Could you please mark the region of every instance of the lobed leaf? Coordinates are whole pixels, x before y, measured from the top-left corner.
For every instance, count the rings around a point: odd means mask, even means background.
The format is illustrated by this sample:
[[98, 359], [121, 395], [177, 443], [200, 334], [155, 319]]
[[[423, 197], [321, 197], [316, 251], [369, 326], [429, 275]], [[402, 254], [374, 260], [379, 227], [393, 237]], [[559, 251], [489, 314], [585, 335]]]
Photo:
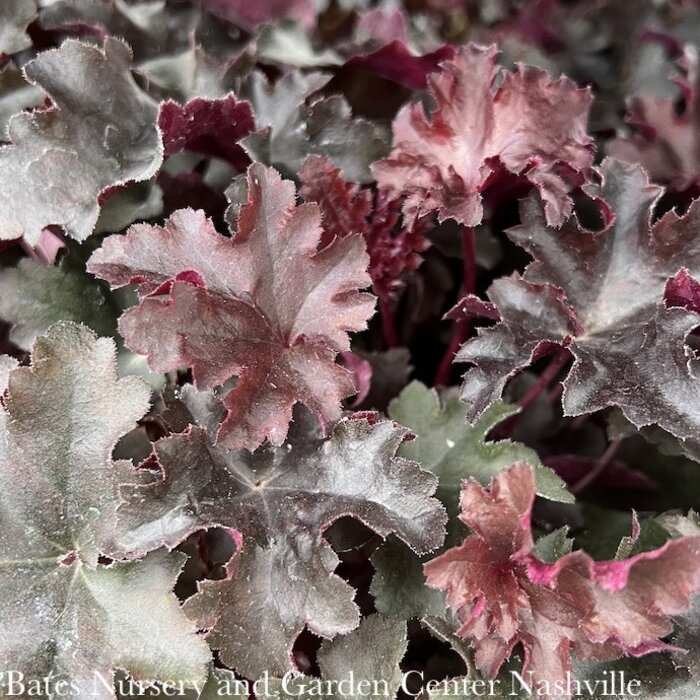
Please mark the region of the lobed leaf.
[[[447, 603], [463, 623], [457, 633], [473, 642], [476, 668], [488, 678], [493, 678], [518, 642], [525, 650], [522, 675], [532, 672], [533, 681], [554, 690], [572, 670], [571, 654], [580, 659], [613, 659], [624, 655], [639, 656], [670, 648], [661, 640], [673, 630], [669, 618], [687, 610], [700, 585], [700, 536], [683, 537], [666, 542], [662, 547], [625, 559], [595, 562], [580, 549], [549, 563], [535, 557], [530, 523], [535, 491], [533, 468], [521, 462], [498, 474], [488, 491], [472, 479], [463, 485], [460, 518], [473, 532], [462, 543], [427, 563], [424, 568], [429, 585], [447, 592]], [[555, 697], [551, 689], [544, 697]]]
[[27, 678], [55, 677], [77, 685], [82, 696], [113, 698], [115, 694], [96, 679], [96, 673], [109, 681], [117, 668], [126, 669], [133, 677], [148, 680], [182, 680], [192, 684], [204, 679], [211, 652], [182, 613], [178, 601], [171, 592], [184, 560], [180, 557], [157, 551], [139, 562], [101, 565], [99, 557], [112, 551], [119, 483], [128, 475], [129, 463], [112, 461], [111, 453], [117, 440], [132, 428], [148, 407], [149, 390], [143, 382], [133, 378], [117, 379], [114, 344], [75, 324], [57, 324], [33, 346], [32, 365], [8, 371], [12, 363], [3, 362], [8, 386], [1, 418], [2, 447], [0, 459], [0, 661], [4, 668], [20, 668]]
[[333, 522], [348, 515], [356, 518], [385, 538], [391, 532], [421, 554], [440, 545], [444, 537], [445, 512], [432, 496], [436, 480], [413, 463], [393, 455], [407, 432], [388, 421], [345, 420], [337, 424], [330, 436], [323, 440], [311, 415], [298, 413], [287, 443], [282, 447], [233, 452], [211, 444], [204, 429], [193, 427], [186, 433], [162, 439], [154, 447], [163, 474], [157, 482], [124, 490], [126, 503], [120, 510], [120, 548], [133, 557], [164, 545], [172, 547], [196, 530], [214, 526], [227, 527], [241, 534], [242, 545], [228, 564], [226, 579], [203, 582], [199, 593], [185, 604], [188, 615], [209, 632], [208, 639], [226, 664], [249, 677], [256, 677], [266, 670], [281, 675], [291, 667], [290, 648], [305, 625], [323, 638], [348, 633], [358, 625], [358, 611], [352, 600], [354, 591], [333, 572], [339, 560], [321, 535]]
[[507, 379], [557, 344], [569, 348], [576, 360], [565, 382], [562, 403], [566, 415], [576, 416], [616, 405], [637, 428], [654, 423], [683, 440], [700, 439], [700, 390], [697, 361], [684, 340], [700, 320], [696, 313], [681, 307], [667, 307], [663, 302], [667, 281], [685, 267], [691, 275], [700, 272], [700, 248], [696, 242], [700, 207], [695, 203], [683, 218], [670, 211], [652, 226], [650, 209], [662, 190], [649, 184], [641, 168], [609, 159], [603, 165], [604, 182], [602, 196], [616, 214], [603, 231], [592, 232], [582, 228], [574, 216], [558, 232], [548, 228], [539, 206], [531, 198], [522, 204], [521, 225], [509, 231], [509, 236], [535, 258], [523, 274], [495, 280], [487, 294], [500, 312], [502, 321], [463, 345], [455, 360], [477, 365], [465, 374], [461, 397], [468, 405], [468, 420], [475, 420], [501, 395]]
[[158, 115], [158, 124], [162, 133], [165, 156], [170, 156], [185, 149], [200, 153], [206, 156], [215, 156], [226, 160], [239, 170], [244, 170], [248, 160], [238, 142], [253, 130], [254, 125], [253, 116], [249, 103], [237, 99], [232, 93], [221, 99], [194, 98], [182, 106], [170, 100], [160, 104]]
[[57, 49], [42, 52], [23, 69], [27, 80], [47, 91], [55, 106], [43, 111], [19, 114], [11, 119], [8, 129], [10, 144], [0, 148], [0, 217], [3, 223], [0, 233], [2, 239], [24, 238], [30, 245], [37, 242], [44, 227], [59, 224], [70, 237], [83, 241], [93, 232], [100, 210], [98, 198], [106, 189], [131, 181], [147, 180], [157, 171], [162, 161], [162, 143], [156, 122], [157, 106], [138, 88], [131, 75], [131, 52], [119, 39], [106, 38], [103, 49], [69, 39]]
[[415, 433], [416, 439], [402, 444], [398, 453], [407, 458], [416, 460], [440, 479], [437, 494], [451, 515], [457, 515], [460, 486], [463, 480], [472, 476], [485, 486], [503, 469], [520, 460], [534, 466], [537, 485], [537, 494], [555, 501], [573, 502], [573, 498], [560, 478], [550, 469], [542, 465], [536, 452], [524, 445], [507, 440], [486, 441], [487, 434], [497, 425], [518, 410], [501, 402], [494, 403], [473, 427], [465, 424], [466, 407], [459, 400], [457, 392], [451, 389], [439, 393], [414, 380], [389, 404], [388, 415]]
[[363, 183], [372, 181], [369, 164], [386, 153], [384, 130], [378, 125], [365, 119], [353, 117], [347, 101], [339, 95], [307, 99], [327, 84], [331, 76], [316, 72], [303, 75], [297, 72], [290, 72], [271, 85], [261, 72], [254, 72], [244, 86], [243, 95], [253, 104], [258, 131], [243, 139], [242, 144], [251, 158], [276, 167], [287, 177], [298, 173], [307, 154], [316, 154], [329, 157], [347, 179]]
[[248, 201], [241, 209], [234, 239], [219, 235], [201, 211], [179, 210], [162, 226], [136, 225], [124, 236], [109, 237], [89, 261], [87, 269], [117, 286], [135, 283], [143, 299], [138, 307], [128, 310], [120, 320], [120, 330], [131, 350], [148, 355], [151, 367], [161, 372], [191, 365], [197, 385], [205, 389], [224, 384], [234, 376], [240, 380], [223, 398], [228, 412], [217, 437], [225, 446], [255, 448], [266, 439], [277, 445], [283, 443], [295, 403], [302, 403], [316, 413], [324, 424], [340, 417], [340, 400], [355, 392], [350, 373], [333, 362], [338, 351], [349, 349], [348, 331], [361, 330], [372, 312], [373, 298], [356, 290], [369, 284], [365, 246], [360, 236], [349, 236], [318, 251], [323, 234], [316, 205], [295, 206], [293, 184], [282, 180], [274, 170], [255, 163], [248, 170]]
[[[592, 97], [588, 90], [579, 89], [566, 77], [553, 83], [542, 69], [519, 65], [516, 73], [503, 72], [495, 66], [496, 50], [493, 46], [485, 48], [470, 44], [460, 48], [454, 58], [441, 64], [441, 70], [428, 76], [429, 88], [436, 108], [428, 118], [420, 102], [403, 107], [393, 122], [393, 149], [387, 158], [374, 164], [372, 170], [380, 186], [387, 189], [393, 197], [405, 196], [404, 213], [408, 218], [436, 211], [440, 221], [451, 218], [468, 226], [477, 226], [483, 218], [482, 193], [492, 182], [500, 165], [512, 174], [521, 175], [538, 189], [544, 201], [547, 220], [555, 226], [561, 225], [573, 209], [568, 191], [592, 165], [592, 143], [586, 132], [586, 120]], [[494, 87], [501, 77], [500, 87]]]

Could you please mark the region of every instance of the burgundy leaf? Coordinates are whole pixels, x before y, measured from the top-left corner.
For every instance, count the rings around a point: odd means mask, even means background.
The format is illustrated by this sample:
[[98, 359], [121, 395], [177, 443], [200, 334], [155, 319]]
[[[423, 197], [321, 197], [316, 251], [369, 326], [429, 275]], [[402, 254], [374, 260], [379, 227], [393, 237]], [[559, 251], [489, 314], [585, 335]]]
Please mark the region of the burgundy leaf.
[[700, 285], [688, 272], [686, 268], [682, 268], [677, 275], [668, 280], [664, 294], [664, 298], [668, 306], [673, 307], [683, 307], [696, 313], [700, 314]]
[[239, 170], [244, 170], [249, 161], [238, 141], [253, 131], [255, 125], [251, 107], [248, 102], [238, 100], [232, 94], [220, 99], [194, 98], [182, 106], [172, 101], [163, 102], [160, 106], [158, 116], [158, 124], [162, 133], [165, 156], [169, 156], [186, 149], [208, 156], [214, 156], [226, 160]]
[[320, 207], [324, 225], [324, 232], [321, 242], [321, 247], [326, 247], [334, 238], [343, 238], [352, 234], [364, 233], [367, 226], [367, 219], [373, 208], [372, 194], [370, 190], [361, 188], [358, 184], [346, 181], [341, 172], [328, 157], [309, 155], [305, 160], [299, 173], [301, 184], [300, 193], [306, 201], [316, 202]]
[[495, 321], [501, 320], [498, 310], [492, 303], [486, 302], [472, 294], [468, 294], [453, 306], [442, 318], [457, 321], [463, 319], [482, 318]]
[[369, 53], [354, 56], [348, 60], [346, 65], [360, 67], [405, 87], [416, 90], [426, 89], [428, 82], [428, 75], [436, 71], [443, 61], [453, 60], [455, 53], [454, 49], [448, 45], [443, 46], [433, 51], [420, 56], [414, 55], [407, 47], [403, 40], [394, 39], [389, 43]]
[[[217, 437], [225, 446], [255, 448], [267, 438], [274, 444], [283, 443], [295, 403], [303, 403], [318, 415], [323, 424], [340, 418], [340, 400], [356, 391], [350, 374], [334, 362], [337, 352], [349, 349], [348, 331], [362, 330], [374, 307], [374, 298], [357, 290], [370, 284], [364, 242], [359, 235], [346, 236], [318, 250], [323, 234], [318, 207], [310, 203], [295, 208], [293, 183], [282, 180], [276, 170], [254, 163], [248, 170], [248, 201], [240, 210], [235, 236], [231, 239], [217, 233], [201, 211], [183, 210], [174, 213], [164, 226], [134, 225], [126, 236], [110, 236], [88, 262], [88, 269], [117, 287], [137, 283], [142, 302], [125, 313], [119, 327], [129, 347], [148, 356], [152, 368], [164, 371], [190, 366], [199, 388], [214, 388], [238, 376], [238, 382], [224, 397], [228, 414]], [[148, 297], [167, 288], [168, 298]], [[197, 284], [191, 284], [192, 276], [182, 273], [197, 273]]]
[[164, 213], [170, 214], [182, 208], [202, 209], [214, 220], [222, 220], [226, 209], [226, 198], [208, 184], [202, 174], [196, 170], [176, 172], [173, 176], [163, 168], [157, 177], [157, 184], [162, 190], [163, 207]]
[[576, 361], [564, 382], [563, 407], [566, 415], [588, 414], [609, 406], [619, 406], [629, 420], [638, 427], [654, 423], [682, 439], [700, 439], [700, 385], [697, 362], [684, 340], [700, 322], [700, 316], [683, 308], [667, 308], [663, 301], [666, 283], [685, 266], [691, 275], [700, 273], [700, 205], [694, 204], [683, 218], [670, 211], [652, 226], [650, 212], [662, 189], [650, 185], [641, 168], [610, 159], [604, 162], [602, 195], [616, 216], [603, 231], [586, 231], [573, 216], [559, 231], [547, 227], [540, 205], [531, 198], [521, 205], [521, 224], [507, 234], [535, 258], [523, 275], [495, 280], [487, 294], [499, 311], [502, 321], [466, 343], [455, 359], [477, 365], [466, 373], [461, 396], [469, 406], [469, 420], [474, 420], [501, 394], [507, 379], [557, 344], [570, 348]]

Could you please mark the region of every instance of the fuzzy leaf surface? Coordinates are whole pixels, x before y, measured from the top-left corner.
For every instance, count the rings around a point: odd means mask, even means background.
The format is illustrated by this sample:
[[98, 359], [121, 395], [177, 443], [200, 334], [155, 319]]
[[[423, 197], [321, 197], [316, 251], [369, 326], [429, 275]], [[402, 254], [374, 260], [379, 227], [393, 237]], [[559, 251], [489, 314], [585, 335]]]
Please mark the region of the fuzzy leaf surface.
[[383, 128], [368, 120], [352, 116], [351, 107], [341, 95], [308, 98], [329, 82], [330, 76], [320, 73], [301, 74], [297, 72], [290, 72], [271, 85], [261, 72], [254, 72], [242, 93], [253, 105], [259, 130], [242, 140], [242, 144], [253, 160], [261, 161], [277, 168], [286, 176], [297, 175], [307, 154], [323, 155], [330, 158], [349, 181], [372, 182], [369, 164], [386, 154], [386, 135]]
[[59, 49], [43, 52], [24, 68], [28, 81], [48, 92], [55, 106], [47, 110], [16, 115], [8, 126], [10, 144], [0, 148], [0, 217], [3, 223], [0, 233], [2, 239], [24, 238], [30, 245], [37, 242], [44, 226], [60, 225], [69, 236], [82, 242], [91, 234], [99, 216], [98, 196], [108, 188], [130, 181], [148, 180], [162, 163], [162, 145], [156, 122], [157, 108], [150, 98], [138, 88], [131, 75], [131, 52], [119, 39], [107, 38], [102, 49], [73, 40], [66, 40]]
[[[373, 170], [379, 184], [395, 197], [406, 195], [404, 210], [408, 217], [436, 211], [440, 220], [451, 218], [468, 226], [477, 226], [483, 218], [482, 195], [501, 164], [510, 173], [523, 176], [538, 189], [544, 201], [548, 222], [560, 226], [573, 208], [568, 190], [592, 164], [592, 142], [586, 132], [586, 123], [592, 95], [565, 77], [553, 82], [542, 69], [521, 65], [516, 73], [505, 72], [495, 67], [496, 47], [483, 48], [470, 44], [461, 48], [453, 60], [444, 62], [440, 71], [428, 76], [428, 85], [436, 106], [429, 118], [420, 102], [403, 107], [393, 122], [393, 149], [388, 158], [375, 164]], [[493, 87], [502, 76], [502, 85]]]
[[426, 250], [429, 244], [419, 224], [398, 228], [400, 203], [388, 200], [386, 193], [380, 191], [373, 197], [371, 191], [345, 180], [340, 170], [327, 157], [311, 155], [306, 158], [299, 174], [302, 185], [300, 191], [305, 200], [318, 203], [322, 213], [327, 236], [331, 241], [333, 236], [341, 238], [359, 232], [365, 239], [370, 259], [369, 272], [375, 292], [382, 298], [391, 299], [403, 285], [403, 276], [417, 269], [422, 261], [421, 253]]
[[351, 588], [333, 573], [338, 560], [322, 534], [337, 519], [351, 515], [382, 536], [394, 534], [421, 554], [442, 544], [446, 516], [438, 501], [431, 497], [436, 487], [436, 479], [413, 462], [393, 456], [407, 431], [388, 421], [372, 424], [365, 420], [348, 420], [338, 423], [329, 437], [324, 440], [311, 414], [298, 412], [286, 445], [262, 448], [253, 453], [244, 450], [233, 452], [211, 444], [204, 429], [193, 427], [189, 432], [162, 439], [154, 446], [163, 477], [154, 483], [125, 490], [126, 504], [120, 509], [120, 548], [132, 556], [165, 545], [172, 547], [196, 530], [216, 526], [228, 527], [242, 535], [242, 546], [228, 564], [226, 579], [204, 582], [198, 595], [187, 601], [186, 612], [201, 628], [210, 629], [208, 639], [226, 664], [253, 679], [266, 671], [281, 675], [291, 668], [290, 647], [305, 625], [323, 638], [348, 633], [358, 625], [358, 615]]
[[[577, 658], [609, 660], [625, 655], [638, 656], [669, 648], [662, 640], [674, 629], [669, 618], [687, 610], [700, 585], [700, 537], [682, 537], [627, 559], [594, 562], [582, 549], [565, 555], [551, 564], [535, 557], [530, 523], [535, 491], [534, 472], [529, 465], [517, 464], [496, 476], [489, 491], [472, 479], [463, 485], [460, 518], [473, 532], [462, 543], [427, 563], [424, 568], [429, 585], [447, 592], [447, 603], [463, 623], [457, 635], [473, 640], [476, 668], [487, 677], [494, 678], [516, 644], [521, 643], [526, 653], [522, 673], [532, 672], [535, 682], [565, 682], [567, 672], [572, 669], [571, 654]], [[557, 697], [553, 691], [542, 697]]]
[[464, 344], [455, 361], [475, 363], [476, 367], [467, 372], [460, 397], [468, 404], [468, 420], [474, 420], [500, 396], [507, 380], [554, 344], [568, 347], [576, 360], [564, 383], [563, 406], [566, 415], [589, 413], [616, 405], [637, 428], [654, 423], [682, 439], [700, 439], [700, 384], [696, 359], [685, 342], [686, 337], [700, 322], [698, 314], [681, 307], [666, 308], [664, 297], [667, 281], [685, 267], [692, 276], [700, 273], [700, 243], [696, 233], [700, 224], [700, 207], [696, 202], [682, 219], [671, 211], [651, 226], [651, 208], [662, 190], [649, 184], [641, 168], [610, 159], [603, 164], [604, 182], [601, 195], [615, 213], [615, 219], [602, 231], [592, 232], [582, 228], [574, 216], [558, 232], [547, 227], [539, 205], [531, 199], [522, 204], [521, 225], [509, 231], [509, 236], [535, 258], [523, 274], [495, 280], [487, 294], [499, 311], [503, 321]]
[[10, 337], [20, 348], [29, 349], [38, 335], [43, 334], [53, 324], [59, 321], [72, 321], [82, 323], [104, 336], [113, 335], [116, 330], [116, 308], [110, 301], [98, 282], [74, 265], [66, 264], [65, 260], [58, 266], [43, 265], [29, 258], [23, 258], [16, 268], [0, 268], [0, 318], [14, 325]]
[[[322, 682], [339, 682], [348, 678], [351, 670], [356, 679], [377, 683], [382, 693], [368, 692], [340, 690], [341, 686], [333, 692], [324, 694], [330, 698], [356, 700], [362, 697], [377, 698], [395, 698], [402, 682], [403, 674], [399, 665], [404, 656], [407, 646], [406, 627], [404, 623], [382, 617], [376, 614], [363, 619], [358, 629], [347, 635], [322, 643], [318, 655]], [[268, 700], [283, 698], [287, 700], [296, 697], [309, 700], [319, 694], [314, 692], [319, 680], [301, 675], [287, 682], [286, 688], [281, 680], [272, 679], [270, 683], [270, 694], [262, 696]], [[325, 688], [325, 683], [319, 687]]]
[[7, 127], [12, 116], [23, 110], [40, 106], [44, 100], [44, 92], [28, 82], [21, 71], [15, 64], [11, 62], [0, 68], [0, 137], [2, 141], [6, 141]]
[[[98, 555], [111, 551], [120, 481], [128, 475], [129, 463], [111, 461], [114, 444], [145, 414], [150, 392], [144, 383], [133, 378], [117, 379], [113, 341], [96, 338], [92, 332], [75, 324], [58, 324], [34, 344], [31, 367], [16, 368], [7, 375], [8, 386], [1, 418], [0, 507], [0, 664], [20, 669], [31, 679], [52, 675], [77, 683], [85, 697], [92, 692], [95, 670], [108, 680], [117, 668], [127, 669], [135, 678], [196, 681], [204, 679], [210, 651], [181, 612], [179, 603], [171, 591], [183, 563], [182, 558], [159, 551], [136, 563], [98, 564]], [[113, 698], [113, 692], [99, 687], [97, 698]]]
[[163, 372], [190, 365], [199, 388], [210, 389], [239, 376], [238, 384], [223, 399], [228, 412], [217, 438], [228, 447], [254, 449], [266, 439], [277, 445], [283, 443], [295, 403], [303, 403], [325, 423], [340, 418], [340, 400], [355, 391], [350, 373], [334, 362], [337, 352], [349, 349], [348, 331], [362, 330], [373, 310], [374, 298], [357, 290], [370, 284], [364, 241], [358, 234], [338, 241], [318, 252], [323, 233], [317, 205], [295, 206], [293, 183], [281, 179], [274, 169], [256, 163], [248, 169], [248, 201], [240, 210], [235, 237], [219, 235], [201, 211], [179, 210], [163, 226], [135, 225], [126, 236], [110, 236], [90, 260], [87, 269], [117, 286], [135, 283], [143, 299], [139, 306], [128, 310], [120, 319], [120, 330], [131, 350], [147, 355], [152, 368]]
[[457, 515], [459, 494], [462, 481], [472, 476], [485, 486], [503, 469], [518, 461], [526, 462], [535, 468], [538, 495], [557, 501], [572, 502], [573, 498], [560, 478], [550, 469], [542, 465], [535, 451], [523, 445], [509, 440], [487, 441], [486, 436], [492, 428], [516, 412], [516, 408], [500, 402], [494, 404], [473, 427], [466, 424], [466, 409], [455, 390], [445, 390], [441, 394], [417, 381], [412, 381], [388, 407], [389, 416], [415, 433], [416, 439], [403, 443], [399, 451], [402, 457], [415, 460], [439, 478], [438, 496], [452, 517]]
[[0, 55], [16, 53], [31, 46], [31, 39], [26, 31], [29, 24], [36, 18], [37, 8], [35, 0], [11, 0], [0, 5]]

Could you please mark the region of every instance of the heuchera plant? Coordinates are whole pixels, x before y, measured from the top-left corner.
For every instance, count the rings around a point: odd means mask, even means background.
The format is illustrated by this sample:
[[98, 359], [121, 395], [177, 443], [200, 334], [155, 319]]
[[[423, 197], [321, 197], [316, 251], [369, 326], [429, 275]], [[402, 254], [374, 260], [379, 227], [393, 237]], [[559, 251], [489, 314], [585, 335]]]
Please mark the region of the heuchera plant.
[[[623, 671], [645, 700], [676, 700], [700, 695], [700, 148], [699, 11], [691, 2], [560, 1], [498, 2], [327, 0], [9, 0], [0, 6], [0, 695], [126, 699], [176, 688], [189, 700], [249, 696], [245, 683], [267, 678], [257, 698], [345, 697], [458, 698], [488, 687], [492, 697], [609, 697], [604, 681]], [[342, 685], [350, 675], [370, 686]]]

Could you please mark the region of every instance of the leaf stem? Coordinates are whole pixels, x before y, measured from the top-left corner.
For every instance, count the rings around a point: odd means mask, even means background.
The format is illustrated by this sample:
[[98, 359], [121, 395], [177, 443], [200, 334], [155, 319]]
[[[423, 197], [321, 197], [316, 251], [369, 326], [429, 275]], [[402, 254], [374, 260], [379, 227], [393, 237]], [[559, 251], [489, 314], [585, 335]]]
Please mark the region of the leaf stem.
[[521, 410], [520, 412], [511, 416], [502, 422], [495, 430], [493, 434], [494, 439], [503, 439], [509, 436], [523, 411], [527, 409], [548, 386], [570, 359], [570, 352], [565, 348], [559, 348], [552, 357], [548, 365], [543, 371], [536, 381], [518, 402]]
[[[434, 378], [434, 386], [446, 385], [449, 380], [455, 355], [470, 333], [472, 324], [470, 318], [463, 318], [454, 322], [451, 337], [447, 348], [442, 357]], [[462, 281], [459, 298], [475, 293], [476, 283], [475, 237], [474, 228], [464, 226], [462, 230], [463, 264]]]
[[548, 365], [537, 380], [517, 403], [523, 411], [528, 408], [549, 385], [551, 381], [555, 378], [570, 359], [570, 352], [565, 348], [560, 348], [553, 356]]
[[583, 476], [583, 477], [569, 488], [572, 493], [577, 494], [583, 491], [595, 481], [605, 470], [614, 459], [622, 443], [622, 438], [617, 438], [612, 440], [604, 452], [588, 473]]
[[394, 314], [391, 308], [390, 302], [378, 293], [378, 309], [381, 322], [382, 331], [386, 345], [388, 349], [394, 348], [399, 345]]

